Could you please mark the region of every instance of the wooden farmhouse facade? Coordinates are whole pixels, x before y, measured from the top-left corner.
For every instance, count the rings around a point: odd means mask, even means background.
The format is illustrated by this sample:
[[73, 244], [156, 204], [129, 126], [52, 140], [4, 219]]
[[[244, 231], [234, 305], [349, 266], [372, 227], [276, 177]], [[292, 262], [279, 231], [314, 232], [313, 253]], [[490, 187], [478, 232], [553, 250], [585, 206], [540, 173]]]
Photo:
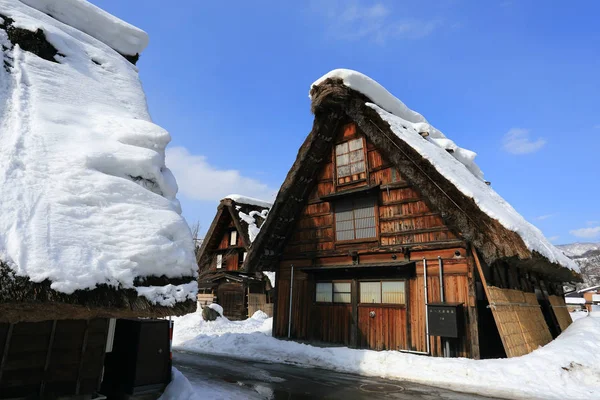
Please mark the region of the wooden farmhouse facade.
[[[311, 88], [313, 126], [283, 184], [267, 219], [245, 262], [244, 268], [277, 271], [273, 335], [278, 337], [313, 343], [335, 344], [357, 348], [406, 351], [441, 356], [483, 358], [521, 355], [547, 343], [571, 322], [563, 301], [562, 282], [578, 280], [572, 264], [494, 192], [487, 183], [474, 175], [452, 152], [462, 150], [449, 145], [444, 148], [431, 141], [428, 135], [442, 137], [429, 124], [406, 121], [382, 110], [397, 108], [403, 117], [417, 116], [375, 82], [357, 73], [360, 82], [369, 82], [364, 91], [354, 90], [341, 74], [322, 80]], [[553, 250], [546, 255], [529, 248], [522, 237], [482, 210], [488, 198], [506, 206], [522, 226], [536, 232], [533, 239]], [[463, 176], [480, 194], [477, 201], [459, 188]], [[441, 170], [436, 157], [451, 167]]]
[[245, 319], [259, 309], [272, 315], [271, 286], [269, 281], [262, 273], [250, 274], [240, 270], [256, 234], [259, 230], [267, 216], [271, 203], [236, 195], [231, 195], [221, 200], [217, 209], [217, 213], [203, 241], [198, 254], [199, 270], [199, 289], [198, 300], [201, 306], [214, 301], [223, 307], [224, 316], [233, 320], [240, 320]]

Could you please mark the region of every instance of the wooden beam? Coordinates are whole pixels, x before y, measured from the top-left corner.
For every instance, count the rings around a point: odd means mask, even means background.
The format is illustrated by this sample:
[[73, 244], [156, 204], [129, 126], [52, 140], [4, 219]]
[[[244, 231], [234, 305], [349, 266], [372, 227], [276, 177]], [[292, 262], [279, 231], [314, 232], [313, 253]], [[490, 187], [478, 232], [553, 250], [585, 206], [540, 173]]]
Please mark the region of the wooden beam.
[[81, 378], [82, 372], [84, 365], [84, 358], [87, 347], [87, 345], [89, 330], [90, 321], [86, 319], [86, 328], [85, 328], [80, 357], [79, 364], [77, 379], [76, 383], [75, 394], [78, 395], [80, 394]]
[[351, 334], [350, 341], [351, 347], [358, 348], [359, 344], [358, 336], [359, 338], [358, 313], [358, 283], [356, 279], [351, 280], [351, 290], [352, 312], [352, 319]]
[[468, 283], [468, 315], [470, 335], [470, 357], [474, 359], [481, 359], [480, 350], [478, 328], [477, 298], [476, 295], [476, 282], [474, 270], [473, 259], [472, 257], [467, 257], [468, 269], [467, 275]]
[[478, 257], [476, 249], [473, 249], [475, 250], [471, 252], [475, 261], [477, 268], [478, 272], [480, 276], [485, 293], [489, 303], [490, 298], [491, 299], [488, 286], [487, 281], [484, 274]]
[[12, 333], [14, 328], [14, 324], [11, 323], [8, 330], [4, 346], [4, 350], [2, 354], [2, 358], [0, 360], [0, 385], [1, 387], [2, 380], [2, 376], [4, 368], [5, 365], [8, 357], [8, 354], [12, 337]]
[[52, 327], [50, 337], [48, 344], [48, 348], [43, 372], [41, 381], [39, 394], [43, 399], [46, 382], [46, 376], [48, 368], [49, 367], [52, 354], [52, 349], [54, 341], [55, 335], [56, 330], [57, 320], [52, 320]]

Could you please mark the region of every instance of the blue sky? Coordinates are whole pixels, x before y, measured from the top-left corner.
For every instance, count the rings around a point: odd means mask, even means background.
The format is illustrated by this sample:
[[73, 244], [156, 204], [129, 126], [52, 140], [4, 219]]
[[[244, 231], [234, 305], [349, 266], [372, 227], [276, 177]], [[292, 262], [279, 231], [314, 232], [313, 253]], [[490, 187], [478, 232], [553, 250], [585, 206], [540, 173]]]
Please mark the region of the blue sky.
[[372, 77], [458, 144], [478, 153], [477, 161], [493, 188], [556, 243], [600, 240], [600, 31], [597, 18], [600, 8], [597, 1], [469, 1], [465, 0], [395, 1], [245, 1], [211, 2], [178, 0], [165, 7], [165, 0], [92, 0], [95, 4], [150, 33], [150, 44], [138, 63], [152, 116], [157, 123], [169, 130], [173, 138], [166, 160], [178, 179], [184, 215], [191, 225], [198, 220], [205, 231], [211, 223], [219, 199], [230, 192], [272, 199], [313, 124], [307, 93], [312, 82], [333, 68], [352, 68]]

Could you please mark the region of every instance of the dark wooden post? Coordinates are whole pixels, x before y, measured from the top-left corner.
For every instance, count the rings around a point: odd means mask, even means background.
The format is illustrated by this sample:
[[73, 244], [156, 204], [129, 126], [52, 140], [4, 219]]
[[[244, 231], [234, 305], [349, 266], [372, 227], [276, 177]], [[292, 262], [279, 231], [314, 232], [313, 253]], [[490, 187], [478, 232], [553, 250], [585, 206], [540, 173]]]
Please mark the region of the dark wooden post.
[[359, 347], [359, 337], [358, 314], [358, 283], [356, 279], [353, 279], [351, 283], [351, 291], [352, 313], [352, 322], [350, 342], [352, 347], [357, 348]]
[[470, 357], [474, 359], [481, 359], [480, 351], [478, 329], [477, 295], [476, 294], [476, 279], [475, 268], [473, 258], [469, 253], [467, 253], [468, 269], [467, 275], [468, 281], [468, 302], [467, 307], [470, 338]]
[[81, 352], [80, 356], [78, 372], [75, 391], [75, 394], [80, 394], [81, 378], [82, 372], [84, 365], [85, 353], [87, 348], [87, 344], [89, 331], [90, 320], [86, 320], [86, 326], [83, 339]]
[[9, 326], [4, 346], [4, 351], [3, 349], [2, 357], [0, 360], [0, 386], [2, 381], [2, 376], [5, 364], [8, 357], [8, 354], [12, 337], [13, 327], [14, 329], [14, 324], [11, 323]]
[[52, 327], [50, 337], [48, 344], [48, 348], [45, 361], [44, 368], [42, 375], [42, 380], [40, 385], [40, 389], [39, 393], [42, 398], [44, 397], [44, 392], [46, 383], [47, 373], [48, 368], [50, 364], [52, 353], [52, 349], [54, 341], [55, 335], [56, 330], [57, 320], [52, 320]]

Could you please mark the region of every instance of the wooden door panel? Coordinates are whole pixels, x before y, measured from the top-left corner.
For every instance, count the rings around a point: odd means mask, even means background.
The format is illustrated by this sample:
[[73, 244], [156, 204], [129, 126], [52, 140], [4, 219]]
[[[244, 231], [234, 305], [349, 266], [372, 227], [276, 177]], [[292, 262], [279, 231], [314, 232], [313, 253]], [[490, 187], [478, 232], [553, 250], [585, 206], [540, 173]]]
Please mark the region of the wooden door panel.
[[[359, 347], [377, 350], [398, 350], [407, 348], [406, 337], [406, 308], [401, 308], [378, 306], [360, 306], [358, 309], [358, 325]], [[370, 316], [373, 311], [375, 316]]]

